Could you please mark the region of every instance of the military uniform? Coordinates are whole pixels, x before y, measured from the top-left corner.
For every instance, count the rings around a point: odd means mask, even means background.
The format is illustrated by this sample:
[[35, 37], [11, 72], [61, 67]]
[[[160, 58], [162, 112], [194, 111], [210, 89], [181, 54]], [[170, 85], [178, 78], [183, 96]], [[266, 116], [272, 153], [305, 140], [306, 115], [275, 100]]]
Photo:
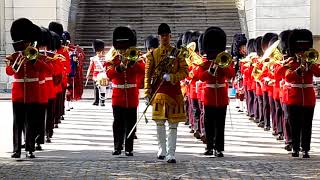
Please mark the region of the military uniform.
[[[169, 43], [165, 45], [160, 42], [160, 47], [156, 49], [151, 53], [147, 53], [147, 59], [145, 71], [145, 84], [146, 96], [149, 97], [154, 96], [152, 103], [152, 118], [157, 124], [157, 136], [159, 148], [158, 154], [158, 158], [162, 159], [166, 158], [169, 163], [176, 163], [175, 156], [177, 132], [177, 127], [179, 122], [184, 122], [186, 118], [186, 115], [184, 107], [184, 103], [180, 85], [180, 81], [187, 77], [187, 65], [184, 58], [177, 55], [178, 53], [177, 49], [171, 46]], [[167, 24], [163, 23], [158, 27], [158, 34], [161, 36], [170, 36], [171, 30]], [[167, 147], [166, 146], [166, 134], [165, 123], [167, 120], [169, 124], [169, 131]], [[155, 94], [151, 94], [152, 88], [154, 88], [153, 93], [157, 88], [158, 90]], [[172, 55], [172, 59], [164, 57]], [[158, 77], [152, 76], [156, 73]], [[160, 81], [155, 81], [157, 77]], [[160, 63], [162, 66], [158, 67]]]

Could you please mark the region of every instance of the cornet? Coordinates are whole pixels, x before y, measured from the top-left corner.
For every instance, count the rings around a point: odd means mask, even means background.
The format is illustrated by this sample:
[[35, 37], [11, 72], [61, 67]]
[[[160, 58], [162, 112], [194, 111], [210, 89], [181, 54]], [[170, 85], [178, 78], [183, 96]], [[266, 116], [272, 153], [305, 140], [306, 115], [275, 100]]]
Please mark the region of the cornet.
[[16, 73], [19, 71], [22, 65], [23, 63], [24, 65], [25, 60], [36, 60], [39, 54], [39, 50], [32, 46], [28, 46], [24, 51], [20, 51], [16, 52], [11, 56], [15, 56], [13, 55], [18, 54], [13, 63], [12, 66], [13, 71]]

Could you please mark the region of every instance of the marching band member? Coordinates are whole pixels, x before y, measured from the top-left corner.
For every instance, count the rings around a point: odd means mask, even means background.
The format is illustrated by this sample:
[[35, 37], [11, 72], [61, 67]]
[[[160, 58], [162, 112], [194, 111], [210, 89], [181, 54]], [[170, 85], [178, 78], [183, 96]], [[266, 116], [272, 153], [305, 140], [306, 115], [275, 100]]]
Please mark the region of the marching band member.
[[93, 74], [94, 88], [94, 101], [93, 105], [99, 106], [98, 105], [100, 100], [100, 105], [103, 106], [104, 106], [104, 100], [99, 99], [101, 94], [102, 98], [106, 97], [105, 96], [105, 92], [100, 94], [98, 84], [99, 83], [97, 78], [98, 74], [103, 73], [104, 75], [105, 71], [103, 65], [106, 63], [104, 46], [104, 42], [102, 40], [98, 39], [95, 39], [93, 43], [93, 47], [95, 51], [95, 56], [90, 58], [90, 62], [87, 73], [86, 78], [88, 79], [90, 74], [92, 73]]
[[62, 92], [58, 94], [60, 99], [58, 102], [60, 103], [59, 113], [61, 117], [59, 118], [62, 120], [64, 119], [63, 115], [65, 114], [65, 105], [64, 107], [66, 94], [67, 82], [67, 78], [70, 72], [70, 59], [68, 47], [64, 46], [63, 43], [63, 37], [62, 39], [63, 31], [63, 25], [57, 22], [50, 22], [49, 25], [48, 29], [56, 33], [58, 36], [60, 40], [60, 45], [56, 51], [57, 54], [61, 55], [60, 61], [61, 61], [63, 65], [62, 82], [61, 81], [62, 88]]
[[[112, 97], [112, 104], [114, 120], [113, 125], [114, 149], [111, 155], [120, 155], [123, 148], [123, 144], [125, 139], [125, 156], [133, 156], [133, 152], [134, 136], [127, 137], [130, 131], [134, 126], [137, 120], [137, 111], [139, 91], [138, 92], [137, 82], [138, 78], [144, 73], [144, 64], [140, 58], [140, 52], [135, 49], [136, 43], [136, 37], [134, 32], [129, 27], [117, 27], [113, 33], [113, 46], [118, 53], [110, 61], [105, 64], [107, 69], [107, 76], [111, 79], [113, 88]], [[134, 129], [133, 134], [136, 133]]]
[[317, 51], [310, 49], [313, 45], [313, 37], [311, 31], [304, 29], [294, 29], [290, 35], [288, 40], [289, 48], [289, 56], [291, 57], [291, 61], [286, 65], [282, 67], [286, 70], [283, 76], [288, 87], [287, 90], [287, 99], [288, 117], [291, 124], [292, 132], [292, 157], [299, 157], [300, 146], [303, 153], [303, 158], [310, 158], [309, 153], [311, 140], [312, 128], [312, 123], [316, 99], [313, 84], [313, 76], [320, 77], [320, 67], [314, 62], [317, 58]]
[[36, 113], [34, 112], [37, 108], [37, 104], [39, 101], [39, 71], [46, 70], [46, 65], [42, 61], [38, 61], [38, 50], [33, 47], [32, 45], [41, 38], [41, 29], [26, 18], [21, 18], [13, 21], [10, 31], [13, 42], [13, 47], [16, 52], [6, 58], [7, 65], [6, 68], [6, 74], [10, 76], [14, 76], [14, 81], [12, 87], [13, 117], [13, 145], [14, 149], [11, 158], [20, 158], [21, 154], [22, 131], [25, 129], [25, 150], [28, 152], [27, 157], [31, 158], [35, 158], [34, 152], [35, 150], [35, 125], [37, 117]]
[[238, 112], [243, 112], [243, 103], [245, 92], [243, 79], [243, 75], [241, 74], [240, 67], [240, 60], [245, 58], [246, 54], [247, 54], [246, 49], [247, 39], [244, 34], [238, 33], [240, 34], [235, 34], [233, 38], [233, 43], [231, 49], [231, 54], [235, 60], [235, 71], [237, 75], [233, 81], [234, 85], [236, 88], [236, 95], [237, 107], [239, 108]]
[[255, 107], [254, 102], [255, 98], [254, 93], [252, 87], [252, 76], [251, 76], [253, 68], [252, 66], [253, 62], [252, 62], [255, 57], [257, 57], [257, 55], [254, 48], [254, 39], [250, 39], [247, 43], [246, 45], [247, 55], [245, 59], [240, 61], [240, 69], [241, 73], [243, 76], [243, 85], [245, 89], [246, 95], [246, 99], [248, 114], [250, 118], [248, 119], [253, 120], [254, 120], [255, 114]]
[[203, 70], [200, 74], [200, 80], [206, 83], [204, 98], [205, 122], [205, 128], [207, 141], [207, 145], [205, 155], [213, 155], [213, 150], [215, 150], [214, 154], [218, 157], [223, 157], [224, 145], [224, 136], [225, 122], [227, 106], [229, 102], [228, 93], [228, 83], [226, 80], [235, 77], [235, 71], [232, 63], [232, 56], [224, 52], [226, 48], [226, 34], [221, 28], [217, 27], [209, 27], [205, 32], [203, 38], [203, 47], [209, 61], [207, 61], [203, 68]]
[[[270, 101], [269, 98], [269, 90], [270, 92], [272, 97], [272, 92], [273, 88], [267, 84], [268, 82], [264, 80], [266, 80], [266, 78], [269, 82], [269, 78], [266, 71], [265, 73], [263, 68], [260, 70], [262, 70], [261, 75], [259, 79], [261, 83], [262, 94], [263, 98], [263, 109], [264, 129], [266, 130], [270, 130], [271, 125], [270, 124], [270, 113], [272, 113], [272, 119], [274, 123], [274, 105], [273, 101]], [[263, 52], [266, 52], [267, 48], [268, 50], [270, 40], [273, 38], [278, 36], [277, 34], [273, 33], [266, 33], [262, 38], [261, 45]], [[265, 63], [269, 63], [270, 59], [268, 57], [266, 60], [264, 59], [260, 60], [264, 68], [264, 65]], [[265, 76], [264, 77], [264, 72], [265, 74]], [[268, 59], [268, 62], [265, 61], [267, 61]]]
[[[152, 119], [157, 123], [157, 136], [159, 148], [157, 155], [158, 159], [166, 159], [168, 163], [176, 163], [175, 155], [177, 134], [177, 130], [178, 122], [185, 122], [186, 117], [182, 93], [181, 92], [180, 81], [187, 77], [187, 65], [184, 59], [177, 49], [170, 45], [171, 33], [170, 27], [167, 24], [163, 23], [158, 28], [158, 34], [160, 38], [160, 47], [155, 49], [152, 53], [147, 53], [147, 61], [145, 71], [145, 92], [147, 101], [151, 100], [152, 108]], [[166, 144], [166, 132], [165, 123], [167, 120], [169, 124], [169, 129], [168, 140]]]
[[64, 30], [63, 37], [64, 41], [64, 45], [68, 47], [70, 59], [70, 72], [68, 76], [68, 81], [66, 97], [67, 103], [67, 111], [74, 108], [73, 107], [73, 106], [69, 104], [73, 101], [76, 101], [81, 99], [83, 92], [83, 71], [82, 69], [83, 65], [83, 61], [85, 57], [85, 55], [83, 49], [78, 46], [80, 45], [75, 45], [70, 42], [71, 38], [69, 32], [65, 31]]

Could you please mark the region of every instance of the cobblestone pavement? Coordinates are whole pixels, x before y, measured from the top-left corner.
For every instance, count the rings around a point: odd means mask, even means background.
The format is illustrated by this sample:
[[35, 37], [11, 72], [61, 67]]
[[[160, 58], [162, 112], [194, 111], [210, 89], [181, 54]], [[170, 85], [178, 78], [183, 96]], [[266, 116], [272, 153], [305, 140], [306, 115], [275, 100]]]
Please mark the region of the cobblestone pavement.
[[[231, 100], [231, 106], [227, 116], [224, 158], [206, 157], [202, 155], [205, 145], [190, 134], [188, 126], [181, 123], [178, 128], [178, 136], [176, 156], [178, 164], [169, 164], [156, 158], [157, 147], [155, 123], [151, 121], [146, 125], [143, 119], [139, 124], [137, 134], [138, 138], [135, 142], [134, 153], [133, 157], [110, 155], [113, 149], [112, 126], [112, 110], [109, 101], [105, 107], [92, 106], [90, 101], [82, 101], [74, 105], [75, 109], [66, 113], [65, 118], [56, 130], [51, 143], [43, 145], [44, 151], [36, 152], [37, 158], [32, 160], [24, 158], [17, 160], [9, 159], [12, 148], [12, 114], [11, 101], [0, 101], [1, 120], [0, 125], [0, 179], [123, 179], [303, 179], [308, 178], [320, 180], [320, 105], [316, 107], [313, 125], [313, 136], [310, 153], [311, 159], [293, 158], [283, 148], [283, 141], [278, 141], [271, 134], [258, 127], [246, 117], [244, 113], [238, 113], [235, 109], [235, 102]], [[139, 108], [140, 115], [145, 106], [142, 101]], [[150, 117], [151, 114], [149, 110], [146, 116]]]

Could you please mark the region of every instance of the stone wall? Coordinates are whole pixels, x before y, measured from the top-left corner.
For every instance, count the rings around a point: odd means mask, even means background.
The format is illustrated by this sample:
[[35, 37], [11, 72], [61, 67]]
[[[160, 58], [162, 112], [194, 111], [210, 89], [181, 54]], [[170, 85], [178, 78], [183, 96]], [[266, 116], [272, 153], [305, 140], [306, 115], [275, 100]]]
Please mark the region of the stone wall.
[[311, 29], [311, 0], [289, 0], [291, 1], [283, 0], [246, 0], [245, 3], [246, 15], [247, 23], [249, 31], [249, 37], [252, 38], [265, 34], [267, 32], [272, 32], [279, 33], [285, 29], [302, 28]]

